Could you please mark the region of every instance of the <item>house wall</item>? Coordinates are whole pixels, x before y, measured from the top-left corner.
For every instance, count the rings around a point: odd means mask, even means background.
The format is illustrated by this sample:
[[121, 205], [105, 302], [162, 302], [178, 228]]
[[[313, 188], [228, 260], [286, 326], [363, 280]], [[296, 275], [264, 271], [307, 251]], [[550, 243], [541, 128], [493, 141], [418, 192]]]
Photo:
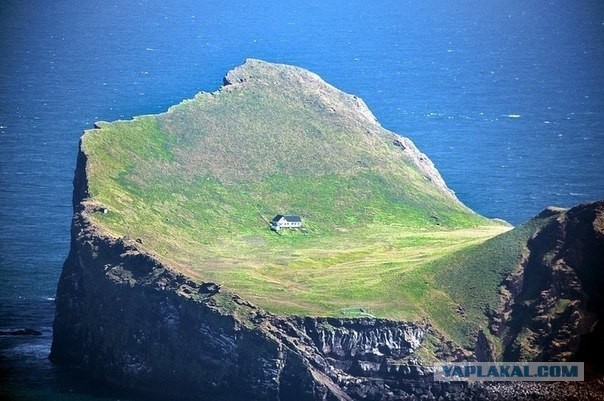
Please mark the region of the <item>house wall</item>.
[[272, 227], [279, 227], [277, 228], [285, 227], [290, 228], [299, 227], [303, 226], [301, 222], [290, 222], [283, 218], [276, 222], [271, 222]]

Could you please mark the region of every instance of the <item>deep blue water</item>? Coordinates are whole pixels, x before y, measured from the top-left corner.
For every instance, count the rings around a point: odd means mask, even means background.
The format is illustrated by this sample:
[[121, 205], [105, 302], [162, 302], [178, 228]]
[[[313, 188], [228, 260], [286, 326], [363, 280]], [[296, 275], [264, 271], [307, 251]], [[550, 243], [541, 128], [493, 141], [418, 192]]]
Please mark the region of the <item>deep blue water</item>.
[[524, 0], [440, 1], [233, 1], [78, 1], [4, 0], [0, 3], [0, 322], [0, 329], [30, 327], [44, 331], [41, 338], [0, 338], [0, 388], [17, 388], [21, 399], [131, 399], [123, 394], [99, 393], [71, 372], [55, 370], [48, 362], [56, 284], [69, 243], [71, 185], [78, 137], [97, 120], [112, 120], [161, 111], [199, 91], [217, 90], [225, 73], [249, 57], [298, 65], [312, 70], [337, 87], [362, 97], [385, 127], [410, 137], [435, 163], [457, 196], [475, 211], [519, 224], [548, 205], [570, 206], [580, 202], [604, 198], [604, 4], [601, 0], [563, 1]]

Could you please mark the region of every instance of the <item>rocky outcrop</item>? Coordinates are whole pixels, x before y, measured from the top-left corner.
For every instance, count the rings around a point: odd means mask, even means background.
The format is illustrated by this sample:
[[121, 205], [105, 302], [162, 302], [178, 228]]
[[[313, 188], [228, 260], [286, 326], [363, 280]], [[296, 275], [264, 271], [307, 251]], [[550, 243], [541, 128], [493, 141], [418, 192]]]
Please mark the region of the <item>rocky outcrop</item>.
[[604, 367], [601, 344], [604, 338], [602, 325], [604, 314], [604, 201], [594, 203], [580, 205], [569, 210], [550, 208], [543, 211], [538, 217], [550, 219], [530, 239], [520, 264], [505, 280], [500, 290], [501, 300], [499, 308], [491, 314], [491, 331], [503, 339], [503, 356], [505, 360], [543, 360], [552, 361], [583, 360], [594, 366]]
[[380, 319], [353, 319], [319, 318], [315, 319], [307, 318], [302, 323], [305, 330], [322, 353], [331, 357], [342, 359], [348, 359], [356, 357], [374, 358], [378, 359], [385, 357], [403, 358], [411, 355], [415, 350], [419, 348], [429, 328], [407, 323], [395, 323]]
[[452, 200], [461, 204], [455, 195], [455, 194], [447, 185], [432, 161], [428, 157], [428, 156], [421, 152], [409, 138], [396, 136], [393, 140], [394, 145], [404, 152], [405, 156], [417, 166], [427, 180], [436, 185], [440, 191], [447, 195]]

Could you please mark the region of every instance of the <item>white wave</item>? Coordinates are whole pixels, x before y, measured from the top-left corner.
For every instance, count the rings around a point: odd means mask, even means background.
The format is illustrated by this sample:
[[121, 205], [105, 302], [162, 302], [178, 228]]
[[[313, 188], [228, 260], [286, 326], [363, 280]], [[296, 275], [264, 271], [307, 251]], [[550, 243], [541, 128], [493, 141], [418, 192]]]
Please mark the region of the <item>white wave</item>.
[[7, 349], [6, 351], [9, 355], [18, 356], [23, 356], [32, 357], [40, 359], [44, 359], [48, 357], [50, 351], [51, 341], [46, 340], [33, 343], [31, 342], [20, 344], [14, 347]]

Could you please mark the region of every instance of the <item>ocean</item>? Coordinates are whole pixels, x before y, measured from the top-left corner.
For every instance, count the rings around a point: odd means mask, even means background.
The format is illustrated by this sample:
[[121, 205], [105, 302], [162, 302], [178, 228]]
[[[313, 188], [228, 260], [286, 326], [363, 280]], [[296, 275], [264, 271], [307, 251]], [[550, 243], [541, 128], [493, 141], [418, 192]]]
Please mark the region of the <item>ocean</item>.
[[135, 400], [132, 395], [106, 390], [81, 378], [75, 369], [57, 369], [48, 362], [56, 287], [62, 264], [68, 252], [71, 211], [71, 185], [79, 136], [97, 120], [129, 119], [135, 115], [157, 113], [197, 92], [217, 90], [226, 72], [251, 57], [309, 68], [338, 88], [362, 97], [384, 127], [411, 138], [434, 162], [448, 184], [464, 203], [481, 214], [519, 224], [549, 205], [569, 207], [577, 203], [604, 198], [604, 2], [596, 0], [411, 1], [232, 1], [199, 0], [85, 1], [3, 0], [0, 4], [0, 326], [0, 331], [31, 327], [43, 333], [36, 337], [0, 337], [0, 398], [27, 400]]

